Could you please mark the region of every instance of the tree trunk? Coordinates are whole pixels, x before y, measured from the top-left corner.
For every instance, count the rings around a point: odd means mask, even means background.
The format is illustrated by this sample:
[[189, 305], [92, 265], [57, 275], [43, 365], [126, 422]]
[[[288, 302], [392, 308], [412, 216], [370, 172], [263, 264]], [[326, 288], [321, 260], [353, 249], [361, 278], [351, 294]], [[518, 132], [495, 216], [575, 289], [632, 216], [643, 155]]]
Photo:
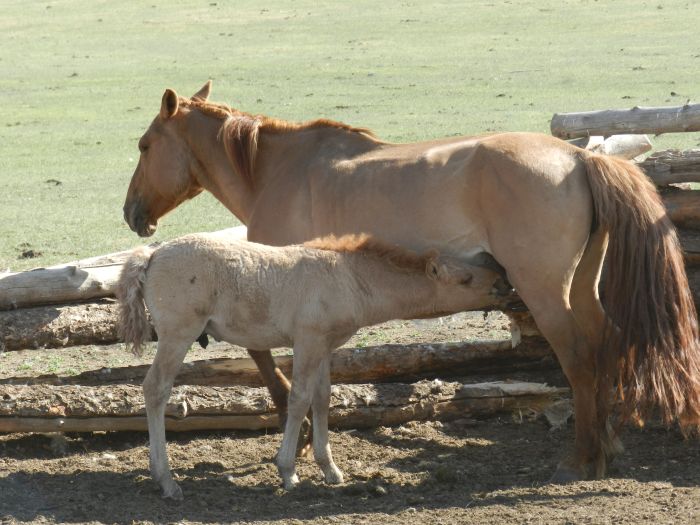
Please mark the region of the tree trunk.
[[[333, 383], [360, 383], [414, 380], [438, 375], [442, 377], [553, 368], [558, 366], [552, 352], [546, 342], [539, 345], [521, 345], [513, 349], [509, 340], [479, 343], [425, 344], [398, 345], [394, 344], [362, 348], [341, 348], [333, 353], [331, 363], [331, 378]], [[228, 385], [253, 386], [263, 386], [257, 367], [251, 358], [228, 359], [221, 358], [185, 363], [176, 379], [176, 385], [224, 386]], [[120, 383], [140, 384], [151, 365], [139, 365], [119, 368], [106, 368], [85, 372], [76, 376], [59, 377], [52, 375], [33, 377], [15, 377], [0, 380], [0, 384], [19, 385], [102, 385]], [[275, 357], [276, 364], [287, 377], [291, 377], [292, 356]]]
[[566, 139], [596, 135], [608, 136], [622, 134], [659, 134], [671, 132], [687, 132], [700, 131], [700, 104], [687, 104], [683, 106], [669, 107], [635, 107], [631, 109], [609, 110], [555, 114], [551, 121], [551, 132], [554, 136]]
[[[443, 419], [470, 416], [482, 417], [504, 412], [539, 413], [569, 395], [568, 389], [527, 382], [493, 382], [462, 385], [457, 382], [423, 381], [415, 384], [337, 385], [332, 387], [330, 421], [332, 427], [355, 428], [399, 424], [410, 420]], [[103, 387], [49, 386], [0, 386], [0, 432], [20, 432], [146, 430], [144, 403], [140, 387], [128, 385]], [[266, 390], [261, 388], [176, 387], [166, 410], [166, 429], [175, 430], [238, 428], [255, 429], [277, 427], [277, 421], [272, 402]]]

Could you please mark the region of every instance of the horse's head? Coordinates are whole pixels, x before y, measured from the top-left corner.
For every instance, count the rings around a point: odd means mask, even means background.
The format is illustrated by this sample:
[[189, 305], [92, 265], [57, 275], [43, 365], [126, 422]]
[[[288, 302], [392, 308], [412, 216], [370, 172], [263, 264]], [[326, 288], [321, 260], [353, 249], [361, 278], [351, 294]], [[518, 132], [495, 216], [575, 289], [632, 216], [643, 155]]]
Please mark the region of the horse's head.
[[[131, 180], [123, 209], [125, 220], [131, 229], [142, 237], [151, 236], [156, 230], [158, 219], [176, 207], [182, 202], [199, 194], [203, 189], [197, 180], [196, 173], [198, 163], [183, 135], [188, 109], [180, 107], [180, 99], [173, 90], [167, 89], [163, 96], [160, 111], [139, 141], [140, 159]], [[207, 82], [193, 97], [205, 100], [209, 97], [211, 83]]]

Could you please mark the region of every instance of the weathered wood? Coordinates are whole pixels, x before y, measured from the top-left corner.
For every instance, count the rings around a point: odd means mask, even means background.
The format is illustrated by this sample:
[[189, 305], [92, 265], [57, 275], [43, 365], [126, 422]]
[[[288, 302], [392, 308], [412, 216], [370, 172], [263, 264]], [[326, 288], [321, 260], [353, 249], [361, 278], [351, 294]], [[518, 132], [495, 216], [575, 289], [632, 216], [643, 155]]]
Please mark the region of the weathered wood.
[[636, 107], [629, 109], [622, 109], [554, 114], [550, 126], [552, 135], [562, 138], [569, 139], [594, 135], [608, 136], [620, 134], [659, 134], [673, 132], [687, 132], [700, 131], [700, 104], [687, 104], [683, 106], [665, 107]]
[[[361, 348], [340, 348], [333, 353], [331, 363], [331, 377], [333, 383], [360, 383], [414, 380], [425, 377], [449, 377], [500, 372], [553, 368], [558, 367], [553, 353], [546, 343], [538, 345], [523, 345], [513, 348], [509, 340], [473, 343], [420, 344], [401, 345], [393, 344]], [[257, 367], [251, 358], [220, 358], [185, 363], [176, 379], [176, 384], [211, 386], [237, 385], [246, 386], [263, 386]], [[104, 385], [118, 383], [140, 384], [151, 365], [140, 365], [117, 368], [102, 368], [77, 375], [60, 377], [53, 375], [8, 378], [0, 380], [0, 384], [30, 385]], [[276, 363], [287, 377], [291, 377], [292, 356], [280, 356], [275, 358]]]
[[670, 218], [676, 226], [678, 228], [700, 229], [700, 190], [690, 190], [670, 189], [662, 192], [662, 198]]
[[583, 137], [569, 141], [579, 147], [595, 152], [622, 157], [628, 159], [633, 159], [651, 150], [652, 145], [647, 135], [616, 135], [606, 138], [600, 135]]
[[6, 274], [0, 277], [0, 310], [5, 310], [47, 304], [61, 304], [107, 297], [114, 295], [122, 267], [121, 263], [103, 266], [83, 268], [76, 266], [64, 266], [59, 268], [41, 269], [30, 271]]
[[[412, 420], [437, 419], [471, 416], [481, 417], [509, 411], [526, 411], [540, 412], [570, 394], [568, 389], [527, 382], [493, 382], [464, 385], [458, 382], [423, 381], [413, 384], [333, 385], [331, 400], [330, 423], [334, 427], [355, 428], [397, 424]], [[125, 385], [95, 388], [72, 386], [6, 386], [0, 387], [0, 432], [94, 431], [99, 430], [145, 430], [144, 405], [140, 386]], [[269, 428], [277, 425], [272, 402], [265, 388], [224, 387], [175, 387], [166, 411], [166, 427], [173, 430], [186, 430], [210, 428]]]
[[94, 344], [109, 344], [118, 342], [117, 324], [118, 320], [118, 305], [113, 301], [108, 299], [93, 303], [56, 306], [43, 306], [6, 311], [0, 311], [0, 350], [11, 350], [49, 348]]
[[656, 152], [643, 161], [639, 165], [644, 171], [657, 185], [662, 186], [677, 183], [700, 182], [700, 149], [678, 150], [674, 149]]

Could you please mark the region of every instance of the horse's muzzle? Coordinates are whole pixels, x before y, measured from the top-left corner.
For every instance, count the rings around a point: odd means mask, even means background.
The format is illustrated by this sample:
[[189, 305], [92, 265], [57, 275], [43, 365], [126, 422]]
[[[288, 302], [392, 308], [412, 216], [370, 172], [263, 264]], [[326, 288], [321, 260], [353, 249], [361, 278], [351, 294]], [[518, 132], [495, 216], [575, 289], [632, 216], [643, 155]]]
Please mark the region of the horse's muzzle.
[[140, 208], [141, 208], [137, 202], [130, 205], [125, 204], [123, 210], [124, 219], [130, 229], [136, 233], [141, 237], [149, 237], [153, 235], [157, 229], [157, 225], [148, 221], [147, 214], [144, 214]]

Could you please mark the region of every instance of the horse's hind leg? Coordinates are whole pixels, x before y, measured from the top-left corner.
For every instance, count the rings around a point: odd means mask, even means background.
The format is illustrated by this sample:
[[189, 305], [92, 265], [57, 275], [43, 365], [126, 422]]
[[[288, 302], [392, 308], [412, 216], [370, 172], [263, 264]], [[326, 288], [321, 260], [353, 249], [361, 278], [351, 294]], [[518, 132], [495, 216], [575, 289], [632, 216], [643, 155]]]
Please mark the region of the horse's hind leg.
[[163, 497], [179, 500], [183, 498], [182, 491], [173, 478], [169, 466], [166, 449], [165, 428], [164, 416], [166, 404], [170, 396], [174, 380], [196, 334], [191, 338], [174, 338], [163, 332], [159, 337], [157, 353], [143, 383], [143, 388], [148, 422], [150, 457], [150, 469], [152, 477], [161, 487]]

